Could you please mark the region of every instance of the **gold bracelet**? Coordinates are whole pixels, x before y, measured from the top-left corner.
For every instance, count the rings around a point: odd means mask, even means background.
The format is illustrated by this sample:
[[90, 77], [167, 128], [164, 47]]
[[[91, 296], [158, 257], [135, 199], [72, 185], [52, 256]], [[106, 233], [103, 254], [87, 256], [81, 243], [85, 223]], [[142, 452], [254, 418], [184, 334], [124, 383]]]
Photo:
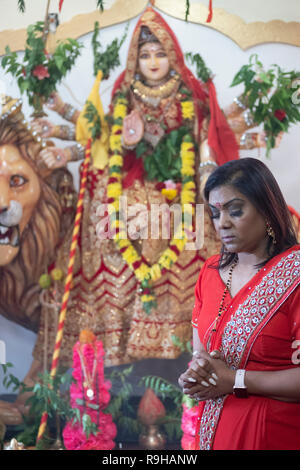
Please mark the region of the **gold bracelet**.
[[70, 154], [71, 154], [70, 161], [76, 161], [83, 160], [85, 155], [85, 148], [79, 143], [78, 143], [74, 145], [70, 147], [69, 146]]
[[72, 119], [75, 113], [76, 113], [76, 109], [71, 105], [69, 104], [65, 104], [62, 111], [61, 116], [65, 119], [69, 121], [72, 121]]

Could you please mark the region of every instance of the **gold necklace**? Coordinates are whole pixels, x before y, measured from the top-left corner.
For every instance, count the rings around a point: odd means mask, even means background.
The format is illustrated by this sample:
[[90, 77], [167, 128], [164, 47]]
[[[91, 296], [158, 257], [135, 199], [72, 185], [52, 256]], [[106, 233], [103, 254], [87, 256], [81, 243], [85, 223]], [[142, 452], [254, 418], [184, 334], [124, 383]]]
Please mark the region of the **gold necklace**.
[[84, 358], [82, 352], [79, 347], [78, 352], [81, 364], [83, 375], [84, 377], [83, 388], [86, 389], [86, 394], [89, 400], [93, 400], [94, 396], [94, 388], [96, 371], [97, 363], [96, 354], [96, 350], [93, 362], [93, 369], [91, 374], [88, 372]]
[[144, 84], [139, 80], [133, 82], [132, 88], [134, 95], [147, 104], [155, 107], [159, 105], [160, 101], [164, 98], [169, 97], [172, 93], [177, 93], [180, 82], [180, 75], [176, 74], [162, 85], [152, 87]]

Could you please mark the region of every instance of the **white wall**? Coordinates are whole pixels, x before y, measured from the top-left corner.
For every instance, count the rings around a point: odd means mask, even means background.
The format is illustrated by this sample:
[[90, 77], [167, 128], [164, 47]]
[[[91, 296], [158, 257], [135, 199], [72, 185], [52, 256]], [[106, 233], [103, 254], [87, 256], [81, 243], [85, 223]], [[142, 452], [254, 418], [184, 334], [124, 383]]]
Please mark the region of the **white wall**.
[[[263, 63], [267, 67], [274, 63], [279, 64], [284, 70], [299, 69], [300, 59], [300, 51], [298, 47], [282, 44], [267, 44], [256, 46], [244, 52], [230, 39], [215, 31], [204, 26], [188, 23], [163, 15], [176, 33], [184, 52], [197, 52], [201, 53], [208, 66], [215, 74], [215, 82], [221, 107], [226, 107], [242, 90], [237, 88], [229, 88], [234, 75], [243, 64], [247, 63], [251, 54], [257, 53]], [[280, 148], [273, 151], [269, 160], [265, 159], [262, 151], [260, 156], [273, 172], [279, 183], [288, 203], [293, 206], [300, 212], [299, 184], [300, 180], [300, 125], [292, 127], [288, 135], [284, 136]], [[93, 83], [92, 68], [91, 33], [80, 39], [85, 48], [74, 69], [59, 88], [59, 92], [65, 100], [76, 106], [83, 105]], [[15, 325], [0, 317], [0, 339], [6, 341], [7, 347], [7, 360], [15, 364], [14, 372], [19, 378], [23, 378], [31, 362], [31, 353], [35, 339], [34, 334]], [[125, 65], [127, 51], [130, 38], [137, 19], [130, 21], [129, 33], [121, 53], [122, 67], [113, 73], [109, 81], [102, 84], [103, 99], [104, 105], [108, 105], [111, 89], [114, 81]], [[111, 42], [114, 38], [123, 34], [125, 23], [105, 29], [101, 33], [101, 39], [104, 44]], [[0, 69], [0, 80], [4, 81], [7, 93], [14, 96], [19, 96], [18, 88], [11, 78], [7, 76]], [[243, 152], [243, 156], [259, 157], [259, 151]], [[77, 165], [72, 165], [71, 169], [77, 182], [78, 178]], [[30, 112], [25, 102], [24, 109], [25, 113], [28, 117]], [[51, 119], [57, 119], [50, 112]], [[0, 384], [0, 393], [4, 391]], [[15, 9], [15, 4], [10, 7]]]

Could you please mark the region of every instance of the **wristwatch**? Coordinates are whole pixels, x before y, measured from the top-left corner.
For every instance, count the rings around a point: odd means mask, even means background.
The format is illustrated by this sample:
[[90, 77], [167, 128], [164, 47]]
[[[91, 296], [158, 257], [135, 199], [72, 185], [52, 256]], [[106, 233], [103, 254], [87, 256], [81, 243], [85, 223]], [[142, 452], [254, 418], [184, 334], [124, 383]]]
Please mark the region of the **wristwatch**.
[[235, 378], [235, 382], [233, 387], [233, 391], [234, 395], [238, 398], [246, 398], [248, 397], [248, 393], [247, 388], [245, 384], [244, 379], [246, 371], [242, 369], [238, 369], [236, 372]]

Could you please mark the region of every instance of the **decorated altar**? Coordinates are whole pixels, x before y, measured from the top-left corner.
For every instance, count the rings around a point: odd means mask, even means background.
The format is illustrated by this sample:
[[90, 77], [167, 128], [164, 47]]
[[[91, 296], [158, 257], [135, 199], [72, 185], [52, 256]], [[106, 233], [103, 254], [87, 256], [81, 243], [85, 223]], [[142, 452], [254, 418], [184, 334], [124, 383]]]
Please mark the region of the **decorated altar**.
[[[297, 21], [280, 21], [280, 36], [272, 21], [263, 24], [243, 19], [211, 2], [160, 1], [152, 2], [139, 1], [130, 6], [128, 1], [97, 2], [78, 9], [66, 1], [44, 3], [42, 14], [26, 29], [19, 27], [11, 40], [11, 35], [0, 36], [0, 46], [4, 41], [1, 82], [3, 97], [0, 144], [17, 148], [28, 166], [27, 178], [34, 182], [32, 193], [37, 197], [30, 204], [33, 215], [43, 202], [50, 213], [45, 226], [29, 224], [30, 214], [23, 220], [17, 214], [27, 212], [17, 204], [11, 211], [12, 222], [0, 217], [1, 227], [20, 227], [18, 238], [1, 230], [2, 249], [1, 276], [7, 280], [0, 312], [9, 320], [34, 332], [33, 357], [25, 377], [17, 379], [9, 367], [3, 369], [6, 385], [13, 386], [19, 394], [15, 403], [0, 406], [7, 425], [20, 424], [24, 411], [38, 414], [38, 422], [24, 421], [37, 446], [55, 446], [70, 449], [112, 449], [131, 432], [144, 448], [163, 448], [171, 441], [183, 449], [193, 449], [195, 404], [183, 398], [177, 386], [177, 379], [191, 355], [191, 312], [194, 300], [194, 287], [203, 261], [220, 249], [207, 213], [197, 208], [203, 205], [202, 189], [208, 176], [216, 166], [249, 153], [277, 166], [277, 171], [297, 164], [299, 119], [299, 71], [278, 59], [279, 65], [265, 64], [258, 47], [266, 42], [280, 42], [297, 54]], [[184, 215], [178, 228], [174, 214], [163, 226], [163, 214], [158, 213], [158, 236], [149, 236], [151, 225], [147, 214], [151, 207], [163, 205], [168, 212], [174, 204]], [[236, 47], [240, 55], [235, 70], [213, 45], [206, 44], [204, 31], [218, 43], [223, 36], [225, 51]], [[300, 208], [295, 186], [283, 179], [296, 225]], [[31, 247], [44, 247], [33, 268], [29, 248], [22, 249], [22, 243], [31, 230], [34, 235]], [[125, 196], [128, 206], [128, 219], [123, 223], [121, 201]], [[26, 15], [30, 3], [19, 1], [19, 16]], [[199, 44], [194, 43], [188, 27], [199, 36]], [[177, 34], [177, 25], [186, 37], [183, 51], [181, 35]], [[25, 277], [21, 291], [14, 297], [20, 286], [20, 272]], [[166, 237], [161, 236], [164, 228], [174, 230]], [[24, 181], [19, 178], [14, 184], [23, 188]], [[5, 238], [8, 234], [10, 250], [6, 250]], [[137, 376], [139, 380], [138, 388], [132, 386]], [[30, 406], [23, 399], [30, 395]], [[66, 392], [61, 396], [60, 388], [65, 386]], [[10, 279], [18, 279], [11, 287]]]

